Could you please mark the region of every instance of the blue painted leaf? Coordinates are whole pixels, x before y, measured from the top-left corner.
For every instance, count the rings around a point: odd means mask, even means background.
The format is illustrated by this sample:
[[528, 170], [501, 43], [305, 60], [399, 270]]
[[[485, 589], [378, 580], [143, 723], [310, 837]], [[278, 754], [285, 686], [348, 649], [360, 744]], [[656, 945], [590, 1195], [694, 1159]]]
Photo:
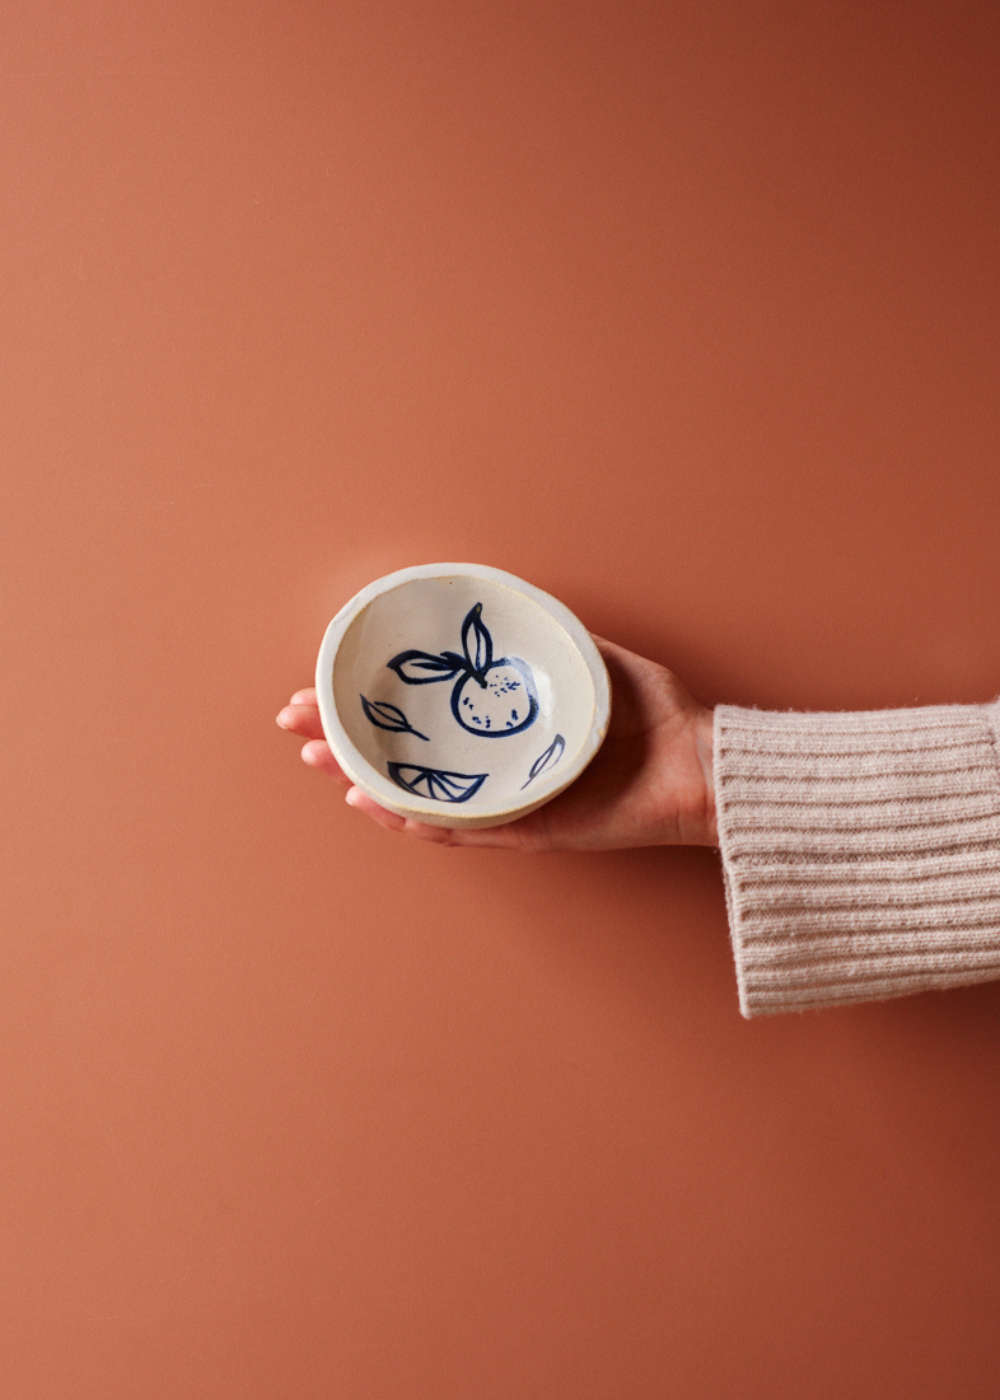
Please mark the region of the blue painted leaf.
[[469, 800], [480, 788], [489, 775], [484, 773], [471, 775], [409, 764], [389, 762], [387, 766], [390, 778], [400, 787], [418, 796], [449, 803], [461, 803]]
[[562, 734], [557, 734], [553, 741], [543, 753], [536, 759], [531, 768], [526, 782], [522, 786], [522, 790], [528, 786], [539, 775], [556, 764], [562, 756], [565, 749], [566, 742]]
[[360, 699], [366, 716], [373, 725], [393, 732], [408, 733], [427, 741], [428, 737], [413, 728], [402, 711], [397, 707], [387, 702], [371, 702], [361, 694]]
[[493, 650], [491, 634], [481, 619], [482, 603], [477, 603], [469, 612], [463, 622], [461, 635], [463, 647], [469, 667], [481, 677], [493, 665]]
[[387, 663], [387, 667], [393, 670], [406, 684], [422, 684], [452, 680], [458, 674], [460, 667], [453, 663], [460, 658], [429, 654], [413, 648], [400, 653]]

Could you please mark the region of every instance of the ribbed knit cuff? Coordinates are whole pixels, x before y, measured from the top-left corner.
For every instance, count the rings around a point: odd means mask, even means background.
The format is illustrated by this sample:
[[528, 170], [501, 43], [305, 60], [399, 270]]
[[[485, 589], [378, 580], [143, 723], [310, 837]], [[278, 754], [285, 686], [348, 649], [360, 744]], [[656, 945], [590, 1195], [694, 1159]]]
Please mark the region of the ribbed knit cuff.
[[952, 706], [856, 713], [772, 713], [721, 705], [715, 709], [714, 761], [720, 844], [742, 1013], [747, 1017], [892, 997], [1000, 977], [1000, 702], [987, 706]]

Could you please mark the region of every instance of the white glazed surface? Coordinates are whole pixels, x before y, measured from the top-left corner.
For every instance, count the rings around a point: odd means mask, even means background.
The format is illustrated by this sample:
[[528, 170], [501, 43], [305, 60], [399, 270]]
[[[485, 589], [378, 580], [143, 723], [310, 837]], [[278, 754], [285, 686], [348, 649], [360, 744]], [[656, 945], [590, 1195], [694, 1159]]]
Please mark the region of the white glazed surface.
[[[317, 690], [324, 731], [337, 760], [355, 783], [381, 805], [404, 816], [440, 826], [486, 827], [511, 821], [551, 799], [577, 777], [604, 741], [610, 709], [610, 688], [604, 662], [583, 625], [559, 601], [510, 574], [478, 564], [436, 564], [399, 571], [368, 586], [340, 611], [327, 630], [317, 663]], [[425, 769], [448, 776], [426, 777]]]

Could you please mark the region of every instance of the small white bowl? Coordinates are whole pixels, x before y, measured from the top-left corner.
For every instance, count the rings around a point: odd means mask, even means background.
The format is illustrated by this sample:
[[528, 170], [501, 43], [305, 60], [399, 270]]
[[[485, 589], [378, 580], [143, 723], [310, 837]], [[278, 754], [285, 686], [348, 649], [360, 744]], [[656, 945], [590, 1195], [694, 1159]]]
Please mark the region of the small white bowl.
[[601, 655], [580, 621], [556, 599], [511, 574], [487, 566], [446, 563], [407, 568], [373, 582], [342, 608], [327, 629], [317, 661], [316, 687], [324, 731], [335, 757], [353, 782], [382, 806], [405, 817], [444, 827], [490, 827], [510, 822], [552, 799], [578, 777], [603, 743], [610, 714], [610, 682]]

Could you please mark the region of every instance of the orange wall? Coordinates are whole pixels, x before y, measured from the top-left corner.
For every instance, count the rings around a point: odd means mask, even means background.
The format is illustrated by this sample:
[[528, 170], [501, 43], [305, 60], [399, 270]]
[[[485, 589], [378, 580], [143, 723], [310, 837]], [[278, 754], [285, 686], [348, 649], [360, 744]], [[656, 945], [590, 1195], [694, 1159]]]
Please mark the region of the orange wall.
[[988, 699], [1000, 690], [1000, 475], [997, 464], [998, 23], [990, 0], [507, 3], [283, 0], [38, 0], [2, 17], [3, 379], [0, 509], [5, 720], [0, 1038], [1, 1393], [22, 1400], [878, 1400], [994, 1400], [999, 1382], [1000, 986], [748, 1025], [739, 1017], [715, 853], [673, 850], [539, 859], [407, 845], [348, 810], [272, 720], [292, 690], [308, 683], [325, 622], [359, 585], [395, 567], [450, 557], [491, 563], [547, 587], [600, 632], [675, 666], [703, 700], [835, 708]]

